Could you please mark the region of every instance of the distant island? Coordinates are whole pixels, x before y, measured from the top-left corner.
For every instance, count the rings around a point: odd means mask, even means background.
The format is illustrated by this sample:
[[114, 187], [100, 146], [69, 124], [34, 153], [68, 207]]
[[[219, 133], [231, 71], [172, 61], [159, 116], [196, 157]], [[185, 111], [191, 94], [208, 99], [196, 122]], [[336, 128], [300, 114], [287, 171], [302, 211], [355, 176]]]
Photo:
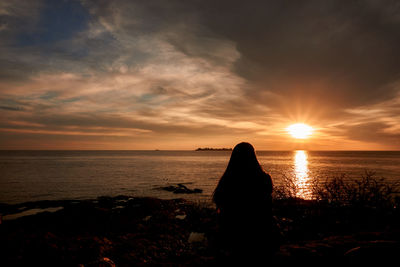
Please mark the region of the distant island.
[[211, 148], [205, 147], [207, 148], [198, 148], [194, 151], [232, 151], [232, 148]]

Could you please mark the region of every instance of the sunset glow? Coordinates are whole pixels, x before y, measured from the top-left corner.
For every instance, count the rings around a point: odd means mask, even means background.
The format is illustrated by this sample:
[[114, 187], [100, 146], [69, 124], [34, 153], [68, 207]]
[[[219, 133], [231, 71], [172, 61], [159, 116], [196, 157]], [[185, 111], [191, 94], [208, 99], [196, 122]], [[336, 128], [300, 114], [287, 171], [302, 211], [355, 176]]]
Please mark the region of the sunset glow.
[[[247, 140], [261, 150], [294, 150], [299, 149], [326, 150], [400, 150], [400, 53], [395, 53], [400, 45], [399, 31], [392, 30], [400, 28], [396, 1], [385, 3], [366, 1], [360, 4], [356, 1], [335, 1], [335, 5], [321, 1], [302, 1], [287, 8], [281, 0], [261, 1], [251, 5], [244, 1], [130, 1], [126, 0], [104, 1], [67, 0], [63, 1], [29, 1], [7, 0], [0, 3], [0, 149], [145, 150], [190, 150], [200, 147], [231, 147], [239, 141]], [[304, 142], [312, 137], [312, 142]]]
[[288, 127], [287, 128], [288, 133], [294, 138], [299, 139], [305, 139], [309, 137], [313, 132], [313, 128], [311, 126], [301, 123], [295, 123], [297, 124], [293, 124]]
[[286, 262], [302, 265], [335, 263], [340, 266], [355, 262], [362, 266], [372, 262], [384, 266], [398, 261], [400, 223], [397, 199], [400, 193], [400, 0], [331, 1], [311, 0], [301, 1], [279, 0], [252, 1], [234, 0], [26, 0], [0, 0], [0, 222], [2, 245], [2, 266], [119, 265], [177, 266], [281, 265]]

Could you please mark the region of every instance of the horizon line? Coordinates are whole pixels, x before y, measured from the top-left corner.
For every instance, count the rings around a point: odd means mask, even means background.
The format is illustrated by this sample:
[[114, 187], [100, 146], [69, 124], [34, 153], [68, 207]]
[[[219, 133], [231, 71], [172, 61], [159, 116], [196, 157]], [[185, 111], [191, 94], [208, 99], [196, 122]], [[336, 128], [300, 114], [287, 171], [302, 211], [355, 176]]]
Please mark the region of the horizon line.
[[[196, 149], [0, 149], [0, 151], [185, 151], [204, 152], [208, 151], [213, 152], [230, 152], [233, 150], [210, 150], [196, 151]], [[298, 151], [332, 151], [353, 152], [351, 151], [358, 152], [356, 151], [365, 152], [377, 152], [381, 151], [390, 152], [400, 152], [400, 150], [343, 150], [339, 149], [333, 150], [314, 150], [310, 149], [310, 150], [305, 149], [277, 150], [273, 149], [269, 150], [262, 149], [258, 150], [256, 148], [256, 152], [259, 151], [273, 151], [277, 152]]]

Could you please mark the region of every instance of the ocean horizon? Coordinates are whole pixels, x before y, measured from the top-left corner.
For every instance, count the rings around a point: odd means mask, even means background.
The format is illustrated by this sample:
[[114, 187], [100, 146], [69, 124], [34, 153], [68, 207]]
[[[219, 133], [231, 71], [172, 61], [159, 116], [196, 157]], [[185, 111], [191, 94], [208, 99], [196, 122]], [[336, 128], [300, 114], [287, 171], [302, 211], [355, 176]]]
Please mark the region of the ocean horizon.
[[[127, 195], [156, 197], [165, 199], [176, 198], [185, 198], [197, 201], [210, 201], [213, 191], [228, 163], [231, 151], [160, 150], [153, 150], [0, 150], [0, 202], [13, 204], [30, 201], [69, 199], [84, 199], [105, 196]], [[307, 198], [310, 193], [310, 184], [313, 178], [323, 182], [328, 178], [343, 176], [349, 179], [357, 179], [363, 176], [366, 172], [373, 173], [375, 178], [384, 178], [390, 182], [396, 182], [400, 180], [400, 151], [381, 151], [339, 150], [331, 151], [295, 150], [291, 151], [269, 150], [257, 150], [258, 159], [264, 170], [270, 174], [275, 185], [281, 184], [283, 176], [293, 178], [299, 186], [301, 196]], [[164, 186], [183, 184], [189, 188], [201, 189], [203, 193], [191, 194], [176, 194], [163, 190]]]

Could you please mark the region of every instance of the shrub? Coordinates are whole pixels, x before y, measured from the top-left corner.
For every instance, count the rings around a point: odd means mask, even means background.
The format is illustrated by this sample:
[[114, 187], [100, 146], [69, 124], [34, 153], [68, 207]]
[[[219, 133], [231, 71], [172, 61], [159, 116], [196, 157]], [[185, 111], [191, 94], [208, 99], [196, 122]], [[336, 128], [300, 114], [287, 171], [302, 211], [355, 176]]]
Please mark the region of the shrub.
[[[375, 178], [373, 172], [367, 172], [358, 179], [348, 179], [345, 174], [336, 177], [330, 178], [329, 177], [324, 180], [318, 179], [313, 179], [310, 184], [311, 190], [311, 199], [313, 200], [326, 202], [336, 206], [346, 206], [371, 207], [377, 208], [392, 207], [395, 205], [397, 196], [396, 195], [399, 191], [399, 183], [390, 183], [383, 178]], [[274, 188], [273, 198], [278, 199], [296, 199], [300, 198], [299, 194], [301, 190], [295, 179], [283, 174], [282, 183]]]
[[312, 188], [313, 193], [312, 193], [314, 200], [325, 201], [339, 206], [347, 205], [363, 207], [376, 207], [393, 206], [396, 192], [398, 187], [398, 183], [389, 183], [383, 178], [375, 178], [373, 172], [366, 171], [364, 175], [362, 175], [360, 179], [349, 179], [344, 175], [325, 180], [322, 184], [314, 180]]
[[277, 185], [275, 185], [273, 191], [273, 196], [272, 194], [273, 199], [294, 199], [298, 198], [299, 193], [300, 189], [298, 184], [297, 184], [295, 179], [286, 175], [287, 174], [282, 174], [281, 184]]

